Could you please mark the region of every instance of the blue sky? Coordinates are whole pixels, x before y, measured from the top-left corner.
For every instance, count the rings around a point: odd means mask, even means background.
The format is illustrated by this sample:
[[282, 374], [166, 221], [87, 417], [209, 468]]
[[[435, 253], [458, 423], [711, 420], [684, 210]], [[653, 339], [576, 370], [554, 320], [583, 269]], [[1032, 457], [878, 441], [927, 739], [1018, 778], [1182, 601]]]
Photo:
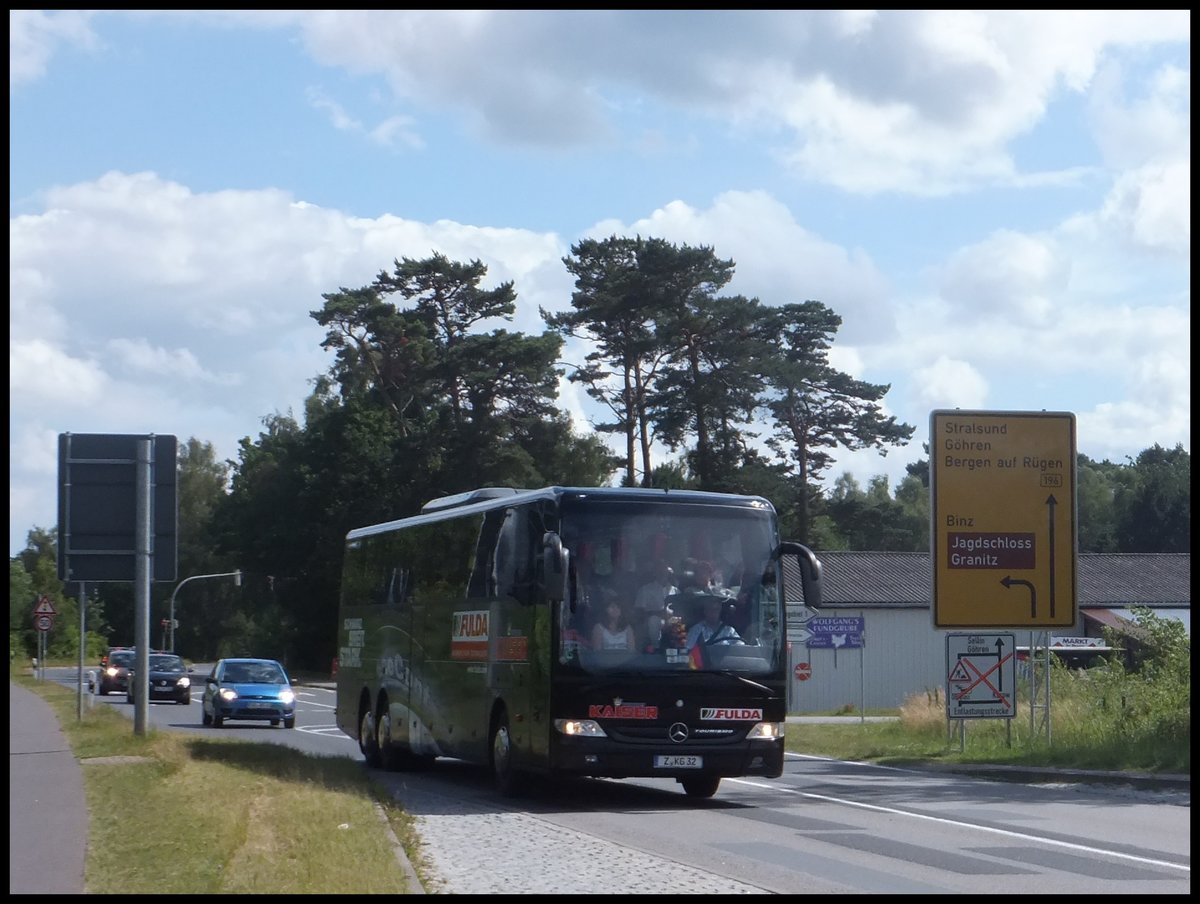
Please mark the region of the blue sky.
[[[866, 381], [890, 384], [885, 410], [917, 429], [910, 444], [887, 454], [842, 454], [833, 473], [900, 482], [906, 464], [921, 458], [933, 409], [1073, 411], [1080, 453], [1121, 463], [1154, 443], [1190, 448], [1190, 12], [772, 11], [58, 11], [10, 10], [10, 553], [22, 549], [29, 529], [56, 525], [58, 433], [159, 433], [211, 442], [225, 459], [273, 413], [301, 415], [311, 379], [331, 364], [310, 314], [325, 293], [366, 284], [401, 257], [484, 261], [490, 284], [513, 279], [519, 306], [512, 328], [540, 333], [539, 308], [565, 309], [574, 285], [561, 260], [580, 239], [639, 234], [712, 249], [737, 265], [727, 291], [777, 305], [818, 299], [844, 318], [830, 355], [834, 365]], [[561, 403], [586, 430], [590, 404], [564, 383]]]

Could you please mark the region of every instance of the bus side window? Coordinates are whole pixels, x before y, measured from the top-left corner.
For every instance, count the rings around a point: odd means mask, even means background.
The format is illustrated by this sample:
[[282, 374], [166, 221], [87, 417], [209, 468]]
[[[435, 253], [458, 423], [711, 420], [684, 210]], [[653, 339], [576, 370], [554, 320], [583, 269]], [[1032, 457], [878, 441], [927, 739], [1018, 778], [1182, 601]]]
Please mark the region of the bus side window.
[[510, 596], [525, 604], [532, 602], [534, 586], [534, 549], [540, 550], [540, 546], [535, 546], [531, 532], [533, 527], [527, 509], [513, 508], [508, 510], [496, 544], [495, 555], [495, 570], [496, 592], [497, 596]]
[[399, 565], [391, 569], [386, 595], [385, 604], [392, 606], [405, 606], [411, 594], [411, 569]]
[[497, 544], [497, 538], [503, 525], [504, 511], [488, 511], [481, 523], [474, 553], [474, 561], [468, 583], [467, 596], [473, 598], [489, 598], [495, 595], [494, 569], [493, 554]]

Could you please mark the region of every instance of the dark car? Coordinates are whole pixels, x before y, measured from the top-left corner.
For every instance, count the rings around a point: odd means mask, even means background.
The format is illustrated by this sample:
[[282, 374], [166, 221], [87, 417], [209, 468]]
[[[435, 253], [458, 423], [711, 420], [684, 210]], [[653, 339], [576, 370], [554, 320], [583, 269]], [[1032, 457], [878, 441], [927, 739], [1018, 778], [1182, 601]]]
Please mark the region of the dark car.
[[109, 658], [113, 652], [132, 649], [131, 647], [123, 646], [110, 646], [106, 652], [101, 658], [99, 663], [102, 669], [107, 666]]
[[128, 678], [129, 670], [135, 663], [136, 651], [129, 649], [112, 649], [106, 656], [98, 677], [98, 683], [97, 694], [106, 695], [112, 692], [125, 692], [128, 688]]
[[269, 721], [272, 726], [282, 723], [284, 728], [291, 729], [295, 724], [295, 695], [285, 670], [278, 661], [269, 659], [243, 658], [219, 660], [206, 680], [202, 703], [202, 724], [220, 728], [225, 720], [248, 720]]
[[[179, 655], [165, 653], [150, 653], [148, 659], [148, 697], [149, 701], [168, 700], [187, 706], [191, 701], [191, 687], [190, 670]], [[132, 666], [128, 674], [126, 702], [133, 704], [136, 678], [136, 671]]]

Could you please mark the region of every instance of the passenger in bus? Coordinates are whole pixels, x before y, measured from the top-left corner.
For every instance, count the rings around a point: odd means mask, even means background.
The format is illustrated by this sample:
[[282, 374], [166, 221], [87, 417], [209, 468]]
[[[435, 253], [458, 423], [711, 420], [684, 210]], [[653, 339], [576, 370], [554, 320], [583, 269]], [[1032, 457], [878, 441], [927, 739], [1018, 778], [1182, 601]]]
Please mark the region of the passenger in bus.
[[699, 644], [707, 645], [720, 644], [740, 644], [744, 643], [737, 631], [722, 619], [723, 611], [728, 601], [719, 597], [710, 597], [705, 599], [703, 607], [704, 615], [703, 619], [692, 626], [687, 635], [687, 650]]
[[644, 631], [643, 646], [657, 648], [660, 642], [663, 622], [674, 613], [667, 601], [668, 595], [677, 594], [679, 589], [675, 586], [673, 569], [664, 561], [659, 559], [654, 565], [654, 573], [650, 580], [639, 589], [634, 604], [638, 622], [638, 631]]
[[617, 651], [633, 651], [635, 640], [633, 628], [628, 622], [623, 609], [618, 601], [612, 600], [607, 603], [602, 621], [598, 621], [592, 630], [591, 643], [593, 650]]
[[607, 578], [598, 572], [594, 558], [589, 555], [579, 559], [576, 581], [578, 595], [584, 604], [591, 607], [594, 612], [601, 614], [605, 603], [610, 599], [614, 598], [614, 593]]
[[714, 569], [710, 562], [694, 558], [687, 558], [682, 562], [679, 574], [679, 592], [684, 594], [709, 593], [714, 589]]

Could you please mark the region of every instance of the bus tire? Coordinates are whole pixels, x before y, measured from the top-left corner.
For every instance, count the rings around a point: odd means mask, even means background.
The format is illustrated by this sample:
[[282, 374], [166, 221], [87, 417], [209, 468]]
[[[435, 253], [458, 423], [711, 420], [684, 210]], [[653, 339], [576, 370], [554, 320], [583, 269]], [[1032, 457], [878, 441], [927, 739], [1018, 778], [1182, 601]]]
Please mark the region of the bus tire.
[[367, 765], [372, 768], [378, 768], [380, 764], [379, 750], [377, 744], [375, 732], [375, 721], [373, 713], [368, 705], [364, 705], [360, 714], [358, 737], [360, 750], [363, 755]]
[[493, 727], [490, 748], [490, 764], [495, 786], [503, 796], [515, 796], [520, 793], [522, 785], [521, 776], [514, 767], [512, 738], [506, 711], [501, 710], [496, 717]]
[[703, 798], [711, 798], [717, 791], [721, 780], [719, 776], [702, 776], [698, 777], [678, 779], [688, 797]]
[[403, 769], [405, 758], [404, 753], [393, 743], [391, 735], [391, 719], [387, 701], [383, 700], [376, 720], [376, 746], [378, 750], [380, 767], [387, 771], [395, 772]]

